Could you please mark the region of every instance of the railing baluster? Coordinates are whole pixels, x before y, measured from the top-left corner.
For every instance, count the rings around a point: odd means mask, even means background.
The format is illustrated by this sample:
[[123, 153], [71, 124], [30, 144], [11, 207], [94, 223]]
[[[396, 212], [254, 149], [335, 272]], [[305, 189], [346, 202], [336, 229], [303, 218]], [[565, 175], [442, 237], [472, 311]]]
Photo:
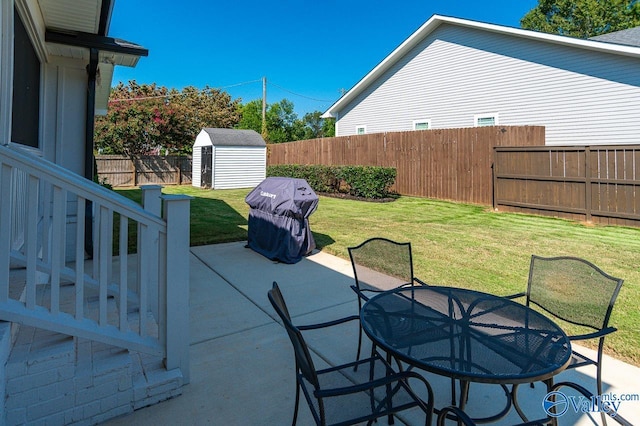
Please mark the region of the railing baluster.
[[139, 270], [138, 274], [139, 302], [139, 333], [142, 337], [147, 335], [146, 325], [147, 321], [148, 301], [149, 264], [149, 258], [150, 254], [147, 249], [149, 231], [147, 224], [138, 223], [140, 235], [138, 250], [138, 254]]
[[121, 331], [128, 331], [128, 246], [128, 218], [123, 214], [120, 215], [119, 242], [120, 275], [119, 292], [119, 326]]
[[76, 242], [75, 267], [76, 271], [75, 278], [75, 293], [76, 297], [75, 304], [75, 316], [77, 320], [82, 320], [84, 317], [84, 276], [85, 272], [84, 265], [85, 253], [84, 246], [85, 224], [85, 210], [86, 200], [78, 195], [77, 200], [77, 207], [76, 212], [77, 216], [76, 225]]
[[64, 262], [65, 244], [66, 240], [65, 236], [66, 216], [66, 193], [58, 186], [53, 187], [53, 206], [52, 210], [53, 218], [52, 223], [51, 254], [50, 258], [51, 262], [51, 305], [50, 309], [52, 314], [58, 314], [60, 305], [60, 273]]
[[28, 179], [27, 200], [27, 217], [25, 229], [26, 259], [26, 295], [25, 306], [31, 310], [35, 309], [36, 303], [36, 284], [37, 273], [36, 269], [37, 261], [37, 246], [38, 234], [37, 229], [38, 207], [38, 197], [39, 181], [37, 177], [29, 175]]
[[99, 203], [89, 200], [88, 199], [88, 203], [92, 206], [92, 213], [93, 223], [91, 227], [92, 231], [91, 241], [92, 245], [92, 277], [97, 280], [99, 280], [100, 266], [100, 262], [95, 261], [99, 258], [100, 249], [99, 244], [99, 235], [101, 218], [100, 211], [101, 206]]
[[3, 204], [0, 210], [0, 302], [4, 303], [7, 302], [9, 294], [10, 255], [11, 243], [11, 232], [12, 228], [11, 219], [13, 208], [13, 204], [11, 195], [12, 179], [12, 167], [6, 164], [2, 163], [0, 167], [0, 198]]
[[[112, 228], [113, 216], [111, 210], [104, 206], [100, 206], [99, 212], [100, 222], [99, 232], [96, 234], [100, 243], [99, 254], [99, 262], [100, 266], [99, 277], [99, 322], [100, 326], [104, 326], [108, 325], [108, 312], [107, 303], [109, 279], [109, 259], [111, 258], [112, 244], [112, 240], [113, 226]], [[94, 268], [96, 262], [94, 256]]]
[[167, 266], [168, 259], [167, 236], [166, 232], [160, 232], [159, 235], [158, 260], [158, 300], [159, 310], [157, 319], [158, 325], [158, 337], [162, 345], [166, 347], [167, 341], [166, 331], [167, 329], [167, 277]]
[[39, 239], [38, 252], [40, 255], [42, 262], [51, 265], [51, 249], [50, 245], [51, 241], [51, 234], [52, 229], [51, 225], [52, 209], [51, 202], [52, 204], [52, 194], [53, 188], [51, 184], [42, 180], [40, 183], [40, 196], [42, 200], [40, 204], [41, 212], [39, 216], [41, 218], [41, 222]]

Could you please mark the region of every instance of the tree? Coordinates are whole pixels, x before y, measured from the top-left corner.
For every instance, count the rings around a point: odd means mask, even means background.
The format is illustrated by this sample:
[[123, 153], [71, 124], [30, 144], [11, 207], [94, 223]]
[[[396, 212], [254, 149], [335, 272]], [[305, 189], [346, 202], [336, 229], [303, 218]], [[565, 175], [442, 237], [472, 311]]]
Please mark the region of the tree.
[[323, 120], [321, 111], [316, 111], [314, 112], [305, 114], [302, 121], [304, 128], [304, 134], [303, 139], [310, 139], [327, 137], [331, 137], [335, 136], [335, 119], [332, 118]]
[[[266, 113], [267, 131], [267, 143], [278, 143], [324, 137], [330, 137], [335, 135], [335, 119], [326, 120], [321, 118], [321, 112], [317, 111], [306, 114], [301, 120], [294, 111], [294, 103], [284, 98], [279, 102], [268, 105]], [[252, 129], [261, 134], [262, 124], [262, 101], [258, 99], [249, 102], [241, 107], [241, 117], [238, 128], [243, 129]]]
[[539, 0], [538, 6], [533, 9], [524, 16], [521, 21], [522, 28], [580, 38], [588, 38], [599, 35], [630, 28], [640, 26], [640, 0]]
[[297, 117], [297, 115], [294, 111], [294, 103], [286, 99], [283, 99], [279, 102], [277, 102], [269, 106], [266, 116], [268, 135], [269, 141], [273, 143], [279, 143], [297, 140], [295, 132]]
[[242, 129], [250, 129], [255, 131], [260, 134], [262, 130], [262, 102], [260, 99], [256, 99], [245, 104], [240, 107], [240, 113], [241, 117], [238, 123], [237, 128]]
[[203, 127], [226, 128], [232, 128], [240, 121], [240, 100], [232, 100], [230, 94], [205, 85], [204, 89], [200, 90], [192, 86], [186, 86], [178, 96], [171, 99], [171, 103], [178, 103], [183, 107], [186, 121], [188, 122], [192, 132], [193, 140]]
[[190, 86], [180, 91], [152, 84], [148, 85], [131, 81], [126, 85], [120, 83], [111, 90], [108, 112], [106, 116], [97, 118], [95, 129], [95, 147], [106, 153], [122, 154], [130, 156], [142, 155], [159, 148], [172, 152], [189, 153], [198, 133], [203, 127], [219, 127], [230, 128], [236, 125], [240, 117], [238, 100], [232, 101], [228, 94], [207, 86], [202, 91]]

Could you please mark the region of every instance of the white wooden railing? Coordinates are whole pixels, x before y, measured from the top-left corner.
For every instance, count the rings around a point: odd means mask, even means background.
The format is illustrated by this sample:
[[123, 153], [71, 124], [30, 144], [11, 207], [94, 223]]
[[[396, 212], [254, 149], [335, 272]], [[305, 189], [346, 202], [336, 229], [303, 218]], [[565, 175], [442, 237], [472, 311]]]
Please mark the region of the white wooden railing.
[[[189, 382], [189, 313], [188, 308], [189, 286], [189, 209], [190, 197], [162, 195], [160, 186], [144, 187], [142, 206], [54, 164], [12, 146], [0, 146], [0, 319], [103, 342], [112, 345], [164, 357], [167, 369], [181, 368], [185, 383]], [[88, 261], [85, 249], [85, 237], [88, 232], [93, 243], [89, 250], [93, 258]]]

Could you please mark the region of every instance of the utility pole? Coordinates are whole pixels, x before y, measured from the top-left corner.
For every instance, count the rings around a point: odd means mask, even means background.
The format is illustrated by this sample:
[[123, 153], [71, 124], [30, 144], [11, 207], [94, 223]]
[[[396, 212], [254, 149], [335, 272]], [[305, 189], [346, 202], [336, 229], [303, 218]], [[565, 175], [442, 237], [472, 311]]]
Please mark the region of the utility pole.
[[267, 87], [266, 76], [263, 76], [262, 79], [263, 86], [262, 101], [262, 125], [261, 132], [263, 139], [267, 140], [268, 137], [266, 119], [266, 95]]

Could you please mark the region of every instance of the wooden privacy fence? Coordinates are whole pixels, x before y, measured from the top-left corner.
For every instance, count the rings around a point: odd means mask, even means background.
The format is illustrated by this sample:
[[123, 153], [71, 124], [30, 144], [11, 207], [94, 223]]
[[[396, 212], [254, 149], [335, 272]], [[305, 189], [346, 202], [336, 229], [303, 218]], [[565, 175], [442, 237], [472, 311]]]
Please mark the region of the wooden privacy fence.
[[616, 146], [557, 146], [508, 148], [500, 147], [495, 148], [494, 172], [494, 207], [502, 210], [551, 215], [579, 220], [584, 220], [617, 225], [640, 226], [640, 145]]
[[157, 184], [178, 185], [191, 183], [192, 163], [191, 157], [183, 156], [140, 156], [131, 158], [126, 156], [113, 155], [96, 156], [97, 171], [100, 182], [108, 183], [115, 187], [144, 185], [149, 184]]
[[327, 138], [268, 145], [268, 164], [372, 165], [393, 167], [397, 169], [397, 177], [394, 189], [400, 194], [452, 200], [473, 203], [491, 205], [493, 194], [493, 178], [492, 174], [493, 148], [497, 146], [526, 146], [545, 145], [545, 129], [540, 126], [493, 126], [485, 127], [398, 132]]

